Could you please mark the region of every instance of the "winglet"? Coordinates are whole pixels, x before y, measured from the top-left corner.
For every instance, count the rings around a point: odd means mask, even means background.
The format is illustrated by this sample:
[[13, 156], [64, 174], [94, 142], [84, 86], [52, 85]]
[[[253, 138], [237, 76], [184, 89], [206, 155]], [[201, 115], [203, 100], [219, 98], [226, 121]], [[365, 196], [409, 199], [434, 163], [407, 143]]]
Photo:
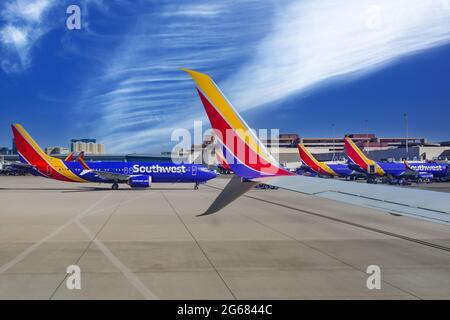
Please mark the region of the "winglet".
[[81, 151], [76, 160], [78, 162], [82, 165], [85, 170], [91, 170], [89, 166], [87, 164], [84, 159], [84, 151]]
[[243, 182], [238, 176], [234, 175], [230, 181], [210, 206], [204, 213], [196, 216], [204, 216], [212, 214], [217, 212], [238, 198], [245, 193], [250, 189], [259, 183], [258, 182], [248, 181]]
[[223, 147], [223, 153], [224, 157], [231, 168], [238, 176], [247, 179], [265, 176], [288, 175], [292, 174], [279, 164], [268, 151], [264, 145], [243, 119], [209, 76], [199, 72], [187, 69], [182, 69], [192, 77], [196, 84], [198, 93], [216, 135], [217, 139]]
[[197, 90], [213, 129], [218, 140], [223, 148], [223, 155], [232, 171], [240, 178], [233, 178], [205, 213], [210, 214], [215, 213], [236, 199], [256, 183], [248, 181], [254, 178], [287, 175], [294, 175], [284, 168], [276, 161], [256, 135], [249, 127], [243, 119], [209, 76], [199, 72], [187, 69], [181, 69], [190, 75], [196, 84]]

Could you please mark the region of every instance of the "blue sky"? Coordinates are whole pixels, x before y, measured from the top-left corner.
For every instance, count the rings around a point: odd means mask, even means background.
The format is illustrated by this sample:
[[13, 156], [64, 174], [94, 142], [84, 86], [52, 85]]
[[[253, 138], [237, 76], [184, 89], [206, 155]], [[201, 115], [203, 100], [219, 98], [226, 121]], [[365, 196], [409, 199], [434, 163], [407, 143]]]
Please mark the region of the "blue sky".
[[[425, 136], [434, 141], [450, 140], [450, 1], [399, 0], [394, 2], [386, 0], [244, 1], [110, 1], [4, 0], [0, 5], [0, 146], [10, 146], [11, 136], [10, 124], [20, 122], [41, 145], [66, 145], [70, 138], [94, 137], [105, 143], [110, 152], [157, 152], [171, 149], [170, 135], [174, 128], [191, 128], [195, 119], [206, 120], [191, 80], [178, 68], [185, 67], [207, 72], [212, 76], [250, 125], [256, 128], [279, 128], [281, 132], [296, 132], [305, 137], [332, 135], [331, 123], [335, 123], [336, 137], [351, 132], [364, 132], [368, 121], [369, 130], [381, 136], [398, 136], [404, 134], [403, 113], [409, 114], [410, 135]], [[79, 4], [82, 10], [82, 30], [69, 31], [66, 27], [66, 9], [69, 4]]]

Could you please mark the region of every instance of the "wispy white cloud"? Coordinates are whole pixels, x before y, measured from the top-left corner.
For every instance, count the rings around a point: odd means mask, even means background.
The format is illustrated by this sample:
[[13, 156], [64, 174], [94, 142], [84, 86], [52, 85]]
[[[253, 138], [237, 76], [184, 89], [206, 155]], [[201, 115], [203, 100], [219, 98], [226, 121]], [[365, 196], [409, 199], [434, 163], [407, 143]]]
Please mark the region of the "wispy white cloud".
[[278, 14], [273, 29], [258, 46], [254, 59], [247, 65], [239, 70], [223, 84], [237, 107], [243, 110], [270, 103], [294, 94], [300, 94], [334, 80], [348, 80], [372, 72], [408, 55], [450, 42], [450, 10], [449, 1], [420, 0], [348, 0], [342, 1], [316, 0], [308, 1], [294, 2]]
[[[129, 31], [125, 40], [114, 54], [100, 79], [94, 79], [86, 84], [86, 96], [80, 103], [82, 112], [92, 112], [93, 104], [98, 115], [98, 120], [92, 128], [94, 134], [108, 145], [108, 150], [115, 152], [136, 152], [166, 150], [171, 148], [170, 136], [173, 130], [183, 125], [187, 128], [191, 127], [194, 119], [202, 118], [202, 109], [193, 107], [198, 102], [192, 82], [179, 68], [186, 67], [207, 70], [215, 70], [223, 74], [227, 71], [220, 66], [225, 63], [232, 65], [242, 63], [261, 35], [260, 19], [262, 11], [271, 12], [271, 5], [253, 5], [254, 16], [247, 7], [254, 1], [242, 1], [236, 8], [233, 1], [224, 1], [219, 5], [211, 5], [206, 1], [194, 4], [189, 1], [181, 1], [175, 4], [160, 5], [157, 10], [146, 10], [140, 7], [135, 19], [136, 26]], [[234, 50], [243, 43], [247, 44], [242, 49]], [[242, 26], [247, 26], [246, 32], [241, 32]], [[243, 15], [250, 18], [243, 19]]]
[[191, 127], [194, 119], [205, 118], [189, 77], [178, 71], [181, 66], [211, 73], [238, 110], [251, 109], [318, 88], [333, 81], [347, 81], [379, 69], [404, 57], [446, 43], [450, 42], [450, 7], [446, 1], [421, 0], [334, 0], [269, 2], [248, 1], [243, 8], [242, 2], [223, 1], [220, 6], [211, 6], [205, 2], [198, 4], [184, 1], [158, 11], [138, 15], [136, 25], [111, 61], [102, 78], [89, 83], [86, 98], [81, 104], [89, 107], [94, 104], [99, 117], [95, 124], [96, 134], [108, 144], [111, 151], [146, 151], [167, 148], [171, 131], [179, 127]]
[[171, 8], [163, 13], [164, 16], [186, 16], [207, 17], [213, 17], [220, 13], [224, 11], [225, 7], [223, 4], [212, 4], [187, 4]]
[[8, 1], [3, 4], [1, 17], [5, 24], [0, 27], [0, 43], [3, 47], [3, 51], [1, 62], [2, 69], [6, 72], [19, 72], [25, 69], [29, 66], [31, 59], [30, 52], [34, 45], [43, 34], [48, 31], [50, 22], [44, 20], [45, 14], [57, 3], [53, 0], [16, 0], [14, 1]]
[[14, 47], [19, 48], [26, 46], [28, 41], [28, 32], [23, 29], [18, 28], [14, 26], [8, 25], [3, 28], [0, 32], [1, 32], [1, 41], [4, 43], [9, 45], [13, 45]]
[[48, 8], [54, 4], [54, 0], [15, 0], [17, 1], [7, 2], [6, 4], [3, 13], [4, 16], [12, 20], [22, 19], [22, 20], [39, 23], [43, 15]]

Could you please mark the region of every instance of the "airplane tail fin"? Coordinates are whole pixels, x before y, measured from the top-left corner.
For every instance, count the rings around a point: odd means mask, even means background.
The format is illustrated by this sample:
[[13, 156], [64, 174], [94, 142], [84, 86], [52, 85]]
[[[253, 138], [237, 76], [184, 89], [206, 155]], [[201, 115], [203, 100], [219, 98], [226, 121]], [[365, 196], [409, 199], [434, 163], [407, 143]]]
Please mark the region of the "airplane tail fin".
[[231, 168], [241, 178], [248, 179], [265, 176], [290, 175], [291, 173], [279, 164], [268, 151], [264, 145], [246, 123], [223, 94], [215, 83], [208, 75], [198, 72], [186, 69], [182, 69], [190, 75], [196, 83], [197, 91], [199, 95], [212, 126], [219, 141], [223, 147], [224, 157]]
[[22, 158], [28, 163], [33, 165], [37, 163], [45, 162], [52, 158], [43, 152], [43, 151], [30, 135], [26, 131], [20, 124], [14, 124], [10, 127], [12, 127], [13, 134], [18, 152], [21, 158]]
[[78, 162], [82, 165], [85, 170], [90, 170], [90, 168], [87, 164], [84, 159], [84, 151], [81, 151], [78, 156], [76, 160]]
[[73, 156], [74, 152], [70, 152], [66, 157], [64, 160], [66, 162], [72, 162], [73, 160]]
[[351, 161], [364, 170], [370, 174], [374, 174], [378, 175], [383, 176], [385, 175], [385, 171], [373, 160], [368, 158], [364, 154], [352, 140], [350, 137], [345, 137], [345, 148], [348, 156]]
[[415, 171], [410, 165], [408, 161], [406, 160], [403, 161], [403, 162], [406, 168], [411, 171]]
[[319, 174], [324, 174], [333, 176], [337, 174], [324, 162], [319, 162], [309, 151], [303, 144], [298, 144], [297, 146], [301, 160], [304, 164]]
[[[198, 94], [206, 112], [216, 136], [223, 148], [223, 154], [224, 158], [234, 173], [242, 179], [233, 178], [207, 211], [203, 214], [211, 214], [216, 212], [228, 204], [247, 191], [258, 183], [250, 181], [250, 179], [269, 176], [294, 175], [281, 166], [268, 151], [264, 145], [246, 123], [223, 94], [215, 83], [208, 75], [196, 71], [185, 69], [181, 69], [190, 75], [196, 84]], [[236, 185], [240, 185], [239, 189]]]
[[353, 141], [350, 137], [345, 137], [345, 146], [346, 152], [350, 160], [354, 163], [361, 167], [362, 169], [367, 170], [368, 166], [374, 164], [374, 162], [366, 157], [362, 151], [359, 148]]
[[29, 164], [36, 168], [37, 172], [41, 175], [64, 181], [75, 182], [85, 182], [85, 180], [78, 177], [69, 170], [60, 170], [63, 169], [67, 169], [61, 159], [50, 156], [44, 153], [37, 143], [33, 139], [20, 124], [14, 124], [12, 127], [13, 134], [18, 152], [20, 158], [24, 160]]

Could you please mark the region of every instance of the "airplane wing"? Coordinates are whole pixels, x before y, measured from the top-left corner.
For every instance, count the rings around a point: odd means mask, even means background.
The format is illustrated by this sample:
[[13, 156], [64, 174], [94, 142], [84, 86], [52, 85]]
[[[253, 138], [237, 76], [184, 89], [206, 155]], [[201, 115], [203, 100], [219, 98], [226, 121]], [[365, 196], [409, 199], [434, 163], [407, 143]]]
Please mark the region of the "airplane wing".
[[9, 170], [13, 169], [18, 170], [30, 170], [35, 168], [35, 166], [31, 165], [31, 164], [19, 162], [15, 162], [3, 161], [0, 166], [3, 169]]
[[9, 166], [15, 168], [21, 169], [21, 168], [25, 169], [29, 169], [34, 168], [36, 167], [27, 163], [15, 162], [8, 162], [4, 163], [5, 166]]
[[112, 172], [103, 171], [88, 169], [90, 170], [85, 170], [80, 174], [82, 175], [89, 174], [87, 173], [92, 173], [99, 177], [99, 178], [110, 181], [125, 182], [129, 180], [131, 176]]
[[[197, 90], [213, 129], [219, 142], [223, 145], [224, 156], [235, 175], [203, 215], [212, 214], [219, 211], [233, 201], [246, 192], [257, 183], [262, 183], [315, 196], [375, 209], [393, 214], [407, 216], [450, 225], [450, 194], [431, 191], [408, 189], [406, 188], [341, 181], [333, 179], [324, 179], [300, 176], [291, 173], [284, 169], [268, 151], [259, 139], [249, 128], [247, 124], [208, 75], [191, 70], [183, 69], [192, 77], [196, 84]], [[352, 158], [363, 158], [363, 154], [355, 151]], [[352, 143], [350, 139], [346, 139], [347, 144]]]
[[301, 176], [276, 176], [272, 177], [264, 177], [251, 180], [264, 183], [285, 189], [319, 197], [360, 206], [379, 210], [396, 215], [403, 215], [439, 223], [450, 225], [450, 194], [439, 192], [389, 186], [360, 183]]
[[132, 176], [123, 174], [105, 171], [91, 169], [85, 161], [84, 158], [84, 151], [81, 151], [76, 160], [78, 162], [82, 165], [84, 169], [81, 175], [86, 175], [84, 174], [92, 173], [96, 175], [98, 177], [105, 180], [110, 181], [123, 182], [127, 182], [130, 178]]

